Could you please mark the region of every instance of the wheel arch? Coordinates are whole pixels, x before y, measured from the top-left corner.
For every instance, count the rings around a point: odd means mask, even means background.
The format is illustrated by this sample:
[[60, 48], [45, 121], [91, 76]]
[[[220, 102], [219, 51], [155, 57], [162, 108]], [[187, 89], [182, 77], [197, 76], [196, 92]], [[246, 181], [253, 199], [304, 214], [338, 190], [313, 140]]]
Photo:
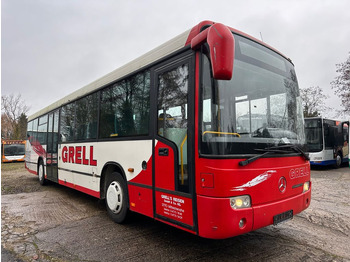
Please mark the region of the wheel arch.
[[106, 185], [105, 185], [107, 176], [114, 172], [118, 172], [127, 183], [127, 181], [126, 176], [124, 170], [120, 164], [116, 162], [110, 161], [105, 164], [101, 172], [100, 189], [100, 197], [101, 199], [105, 199], [106, 193]]
[[44, 172], [44, 176], [45, 174], [45, 165], [44, 158], [41, 156], [39, 156], [37, 162], [37, 172], [38, 172], [40, 164], [41, 162], [43, 164]]

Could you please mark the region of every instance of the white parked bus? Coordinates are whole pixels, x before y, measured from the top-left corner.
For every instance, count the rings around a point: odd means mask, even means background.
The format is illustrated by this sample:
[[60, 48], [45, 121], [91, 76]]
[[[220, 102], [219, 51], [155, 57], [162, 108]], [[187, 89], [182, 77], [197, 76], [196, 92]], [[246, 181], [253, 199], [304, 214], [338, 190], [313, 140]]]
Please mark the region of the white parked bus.
[[336, 167], [340, 167], [344, 163], [349, 161], [349, 122], [347, 121], [343, 122], [334, 120], [317, 117], [312, 118], [305, 118], [305, 131], [307, 146], [307, 150], [306, 150], [309, 154], [310, 160], [310, 164], [316, 166], [327, 166], [332, 165]]

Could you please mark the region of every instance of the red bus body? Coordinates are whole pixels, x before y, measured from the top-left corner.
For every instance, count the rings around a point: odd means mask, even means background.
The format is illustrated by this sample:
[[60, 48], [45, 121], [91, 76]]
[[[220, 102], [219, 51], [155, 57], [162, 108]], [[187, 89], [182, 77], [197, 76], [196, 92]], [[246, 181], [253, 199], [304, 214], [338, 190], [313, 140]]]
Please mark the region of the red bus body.
[[[224, 160], [204, 161], [199, 159], [199, 162], [203, 162], [203, 169], [197, 171], [197, 193], [199, 225], [200, 235], [211, 238], [225, 238], [255, 230], [273, 224], [273, 217], [278, 214], [285, 212], [289, 210], [293, 210], [293, 215], [298, 214], [309, 206], [311, 198], [311, 191], [303, 192], [303, 186], [305, 179], [309, 179], [310, 173], [309, 164], [301, 159], [289, 158], [280, 159], [264, 159], [257, 163], [253, 163], [247, 168], [241, 168], [238, 164], [238, 160]], [[252, 207], [240, 210], [233, 210], [230, 206], [230, 197], [236, 193], [250, 195], [252, 200]], [[287, 189], [282, 193], [279, 189], [279, 180], [282, 176], [287, 179]], [[246, 225], [240, 229], [239, 222], [242, 218], [246, 221]], [[203, 177], [207, 177], [214, 182], [210, 182], [208, 186], [203, 181]], [[303, 175], [295, 176], [295, 172]]]
[[[234, 71], [243, 69], [238, 56], [260, 45], [280, 58], [282, 62], [287, 64], [291, 61], [262, 42], [239, 31], [210, 21], [203, 21], [176, 41], [171, 41], [141, 58], [78, 91], [30, 117], [28, 127], [29, 138], [26, 166], [30, 173], [39, 174], [43, 170], [44, 178], [106, 200], [112, 206], [118, 204], [109, 199], [110, 177], [120, 174], [127, 186], [127, 206], [129, 210], [148, 216], [178, 228], [206, 238], [221, 239], [235, 236], [290, 219], [310, 205], [311, 197], [310, 164], [306, 157], [296, 151], [274, 148], [257, 150], [273, 150], [260, 156], [249, 164], [241, 164], [246, 160], [261, 154], [251, 149], [244, 153], [239, 154], [240, 146], [244, 151], [245, 141], [264, 139], [272, 142], [275, 138], [272, 134], [283, 133], [282, 138], [286, 149], [299, 134], [276, 128], [269, 128], [270, 136], [265, 139], [259, 129], [248, 134], [243, 132], [245, 115], [236, 115], [235, 126], [240, 125], [241, 132], [224, 130], [224, 124], [215, 129], [212, 123], [204, 127], [204, 107], [211, 102], [211, 113], [216, 107], [218, 112], [210, 117], [220, 116], [214, 121], [220, 121], [225, 117], [223, 109], [225, 97], [205, 91], [204, 59], [210, 61], [213, 83], [208, 89], [222, 88], [230, 79], [239, 77]], [[147, 134], [131, 137], [116, 129], [117, 115], [112, 119], [115, 129], [103, 137], [105, 125], [96, 124], [99, 131], [95, 137], [77, 141], [77, 131], [71, 140], [64, 129], [70, 131], [74, 126], [67, 128], [67, 123], [62, 124], [62, 116], [66, 111], [66, 105], [77, 106], [80, 98], [98, 93], [100, 107], [98, 122], [102, 122], [102, 99], [114, 84], [126, 80], [133, 72], [140, 72], [143, 68], [150, 69], [150, 115], [149, 130]], [[279, 111], [272, 106], [277, 100], [292, 101], [291, 105], [296, 104], [295, 97], [279, 94], [283, 91], [272, 91], [264, 101], [237, 95], [233, 103], [249, 104], [250, 131], [255, 121], [266, 122], [261, 115], [250, 113], [256, 110], [250, 104], [256, 103], [256, 107], [262, 106], [269, 112], [270, 122]], [[179, 98], [175, 95], [171, 98], [171, 89], [162, 93], [162, 89], [172, 75], [167, 72], [179, 72], [189, 76], [180, 80], [186, 81], [187, 95], [186, 106], [182, 103], [170, 112], [168, 103], [174, 103], [174, 108]], [[214, 141], [227, 141], [237, 144], [231, 144], [217, 153], [211, 153], [210, 145], [221, 147]], [[180, 44], [172, 51], [165, 50], [175, 42]], [[297, 90], [297, 86], [286, 83], [284, 88]], [[303, 129], [303, 125], [295, 122], [291, 127]], [[180, 81], [176, 81], [181, 91], [185, 90]], [[289, 114], [293, 116], [294, 109], [288, 106]], [[171, 112], [178, 112], [178, 118], [171, 116]], [[48, 129], [48, 135], [43, 137], [41, 133]], [[242, 90], [239, 86], [228, 90]], [[134, 114], [132, 122], [138, 118]], [[206, 144], [206, 138], [212, 142]]]

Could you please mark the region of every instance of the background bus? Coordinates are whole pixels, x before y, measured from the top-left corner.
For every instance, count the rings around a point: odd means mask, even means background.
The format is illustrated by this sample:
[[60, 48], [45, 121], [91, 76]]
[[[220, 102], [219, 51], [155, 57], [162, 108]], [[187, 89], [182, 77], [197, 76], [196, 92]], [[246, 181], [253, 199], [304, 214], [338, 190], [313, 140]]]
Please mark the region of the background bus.
[[[129, 211], [140, 213], [181, 229], [206, 238], [228, 238], [289, 219], [309, 206], [311, 199], [310, 167], [307, 156], [299, 149], [305, 143], [303, 113], [297, 80], [292, 61], [262, 42], [225, 25], [208, 21], [203, 21], [189, 30], [139, 58], [65, 97], [28, 118], [28, 139], [26, 155], [26, 167], [30, 172], [38, 175], [41, 185], [50, 180], [105, 200], [108, 215], [116, 222], [121, 223], [126, 219]], [[256, 114], [264, 114], [263, 126], [248, 125], [256, 119]], [[239, 118], [245, 114], [245, 130], [239, 127]]]
[[24, 140], [2, 140], [1, 148], [2, 158], [2, 162], [21, 162], [25, 161], [25, 147], [26, 141]]
[[344, 163], [349, 161], [349, 122], [342, 122], [334, 120], [321, 118], [305, 118], [305, 130], [307, 145], [307, 151], [309, 152], [310, 160], [310, 165], [321, 165], [319, 166], [333, 165], [336, 167], [340, 167]]

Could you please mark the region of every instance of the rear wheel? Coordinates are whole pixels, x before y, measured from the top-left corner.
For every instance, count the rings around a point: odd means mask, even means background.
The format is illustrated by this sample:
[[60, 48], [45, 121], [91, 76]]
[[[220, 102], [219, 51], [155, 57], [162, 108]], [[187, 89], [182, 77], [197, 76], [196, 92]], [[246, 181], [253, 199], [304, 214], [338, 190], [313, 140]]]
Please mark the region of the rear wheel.
[[40, 162], [39, 160], [38, 170], [38, 174], [39, 182], [41, 185], [45, 185], [46, 183], [45, 175], [44, 171], [44, 167], [42, 159]]
[[106, 206], [107, 212], [110, 217], [114, 222], [118, 223], [122, 223], [125, 221], [129, 211], [128, 204], [128, 198], [126, 182], [119, 173], [115, 172], [107, 177], [106, 184]]

